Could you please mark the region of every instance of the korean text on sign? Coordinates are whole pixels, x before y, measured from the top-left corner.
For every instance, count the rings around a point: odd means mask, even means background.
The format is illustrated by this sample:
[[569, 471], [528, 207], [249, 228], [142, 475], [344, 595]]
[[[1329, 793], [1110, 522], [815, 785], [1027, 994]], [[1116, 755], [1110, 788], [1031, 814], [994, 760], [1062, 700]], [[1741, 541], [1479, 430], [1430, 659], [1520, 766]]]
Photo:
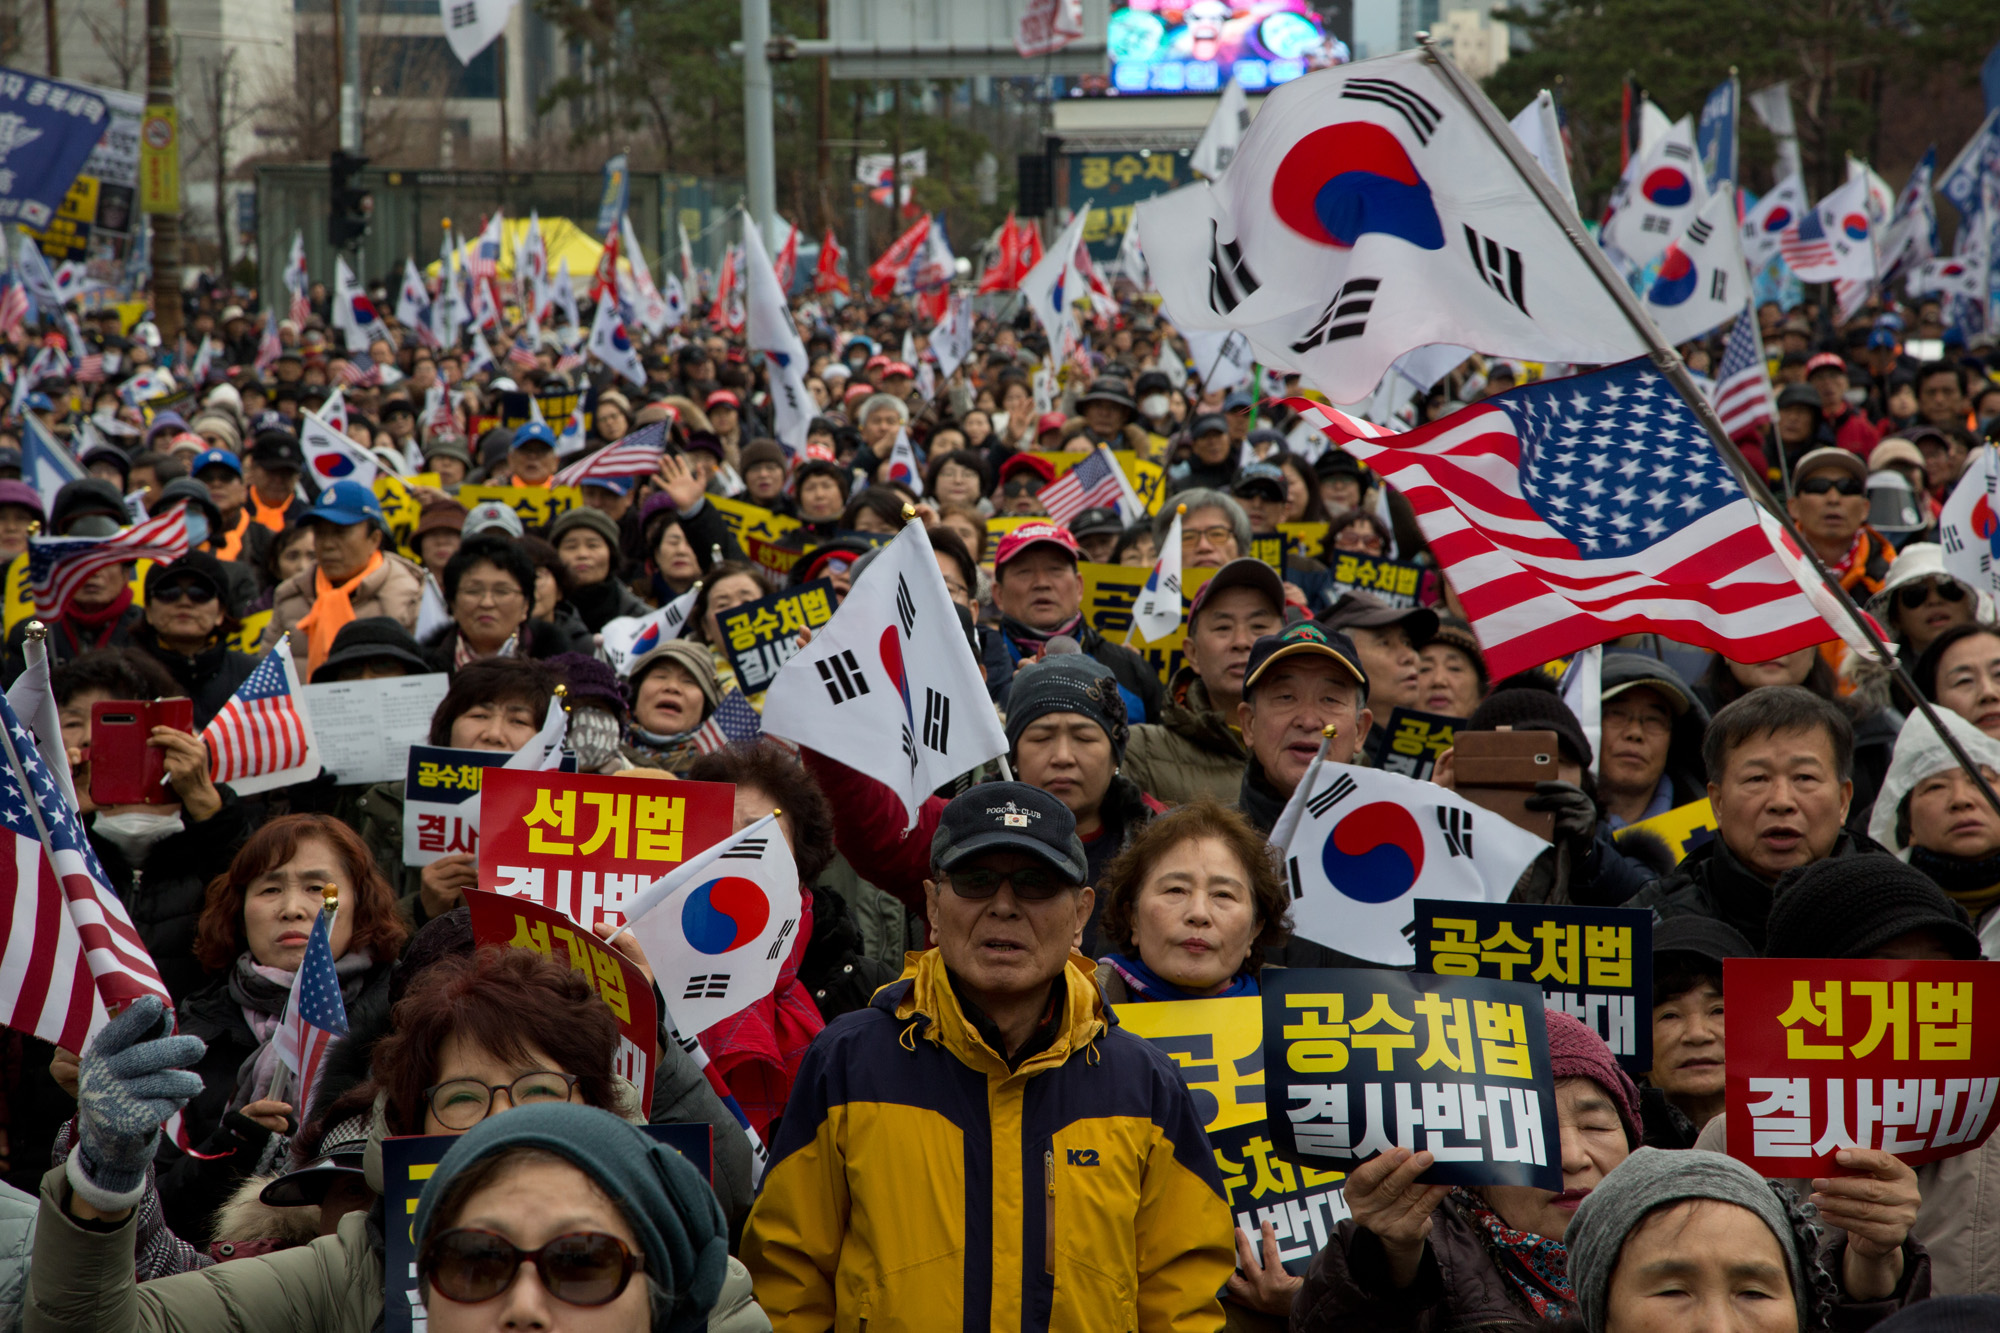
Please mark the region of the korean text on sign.
[[450, 854], [478, 854], [479, 794], [484, 774], [503, 765], [510, 756], [503, 753], [413, 745], [408, 753], [403, 824], [404, 865], [424, 866]]
[[763, 691], [786, 661], [798, 651], [797, 636], [801, 630], [816, 629], [832, 618], [835, 601], [831, 580], [818, 580], [733, 609], [716, 617], [727, 657], [742, 689], [750, 695]]
[[639, 1088], [643, 1110], [650, 1115], [653, 1092], [654, 1057], [658, 1026], [657, 1008], [651, 987], [636, 967], [586, 929], [540, 903], [475, 891], [465, 896], [476, 945], [525, 948], [567, 964], [591, 983], [619, 1023], [620, 1040], [613, 1071]]
[[479, 888], [538, 901], [588, 928], [600, 922], [625, 925], [624, 906], [662, 874], [729, 835], [733, 821], [733, 788], [727, 784], [684, 782], [658, 784], [604, 776], [498, 769], [487, 772], [479, 799], [485, 836], [479, 858]]
[[1455, 733], [1465, 719], [1397, 707], [1390, 712], [1386, 725], [1371, 731], [1367, 745], [1377, 768], [1420, 780], [1430, 780], [1439, 755], [1452, 746]]
[[1279, 1155], [1298, 1164], [1346, 1171], [1394, 1146], [1430, 1151], [1438, 1160], [1421, 1181], [1436, 1184], [1510, 1184], [1561, 1189], [1560, 1141], [1541, 995], [1530, 983], [1361, 969], [1288, 969], [1267, 975], [1262, 997], [1268, 1122]]
[[1489, 904], [1419, 899], [1415, 904], [1416, 966], [1435, 974], [1530, 982], [1540, 988], [1545, 1007], [1569, 1013], [1599, 1033], [1624, 1068], [1637, 1075], [1652, 1068], [1651, 1015], [1652, 1000], [1651, 913], [1645, 910], [1521, 904]]
[[1837, 1173], [1833, 1155], [1843, 1146], [1886, 1150], [1914, 1166], [1978, 1148], [1993, 1130], [1996, 1092], [2000, 1092], [2000, 990], [1987, 962], [1932, 962], [1889, 960], [1728, 959], [1723, 966], [1730, 1025], [1725, 1095], [1729, 1153], [1770, 1177], [1810, 1177]]
[[1339, 1222], [1350, 1214], [1341, 1188], [1344, 1172], [1296, 1165], [1279, 1157], [1266, 1124], [1261, 1006], [1255, 997], [1119, 1006], [1119, 1023], [1173, 1059], [1197, 1106], [1236, 1224], [1255, 1237], [1269, 1220], [1286, 1269], [1302, 1275]]

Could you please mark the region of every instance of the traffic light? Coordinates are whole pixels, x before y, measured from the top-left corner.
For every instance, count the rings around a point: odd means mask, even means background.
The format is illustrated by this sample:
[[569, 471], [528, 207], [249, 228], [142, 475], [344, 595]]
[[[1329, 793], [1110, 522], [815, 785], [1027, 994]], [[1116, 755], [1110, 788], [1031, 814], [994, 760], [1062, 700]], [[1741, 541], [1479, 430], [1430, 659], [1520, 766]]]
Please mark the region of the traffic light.
[[328, 224], [328, 243], [336, 250], [348, 250], [358, 245], [368, 232], [372, 216], [373, 199], [371, 193], [359, 186], [358, 173], [370, 161], [367, 157], [336, 150], [330, 156], [330, 204]]

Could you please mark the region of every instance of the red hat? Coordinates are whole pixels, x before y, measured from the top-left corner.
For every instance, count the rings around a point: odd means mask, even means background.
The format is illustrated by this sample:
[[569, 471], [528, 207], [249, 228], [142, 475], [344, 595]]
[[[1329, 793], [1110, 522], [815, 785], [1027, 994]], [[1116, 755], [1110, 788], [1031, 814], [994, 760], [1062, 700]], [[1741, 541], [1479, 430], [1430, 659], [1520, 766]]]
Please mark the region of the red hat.
[[1808, 378], [1818, 370], [1828, 368], [1838, 369], [1845, 373], [1847, 366], [1845, 359], [1839, 354], [1831, 352], [1824, 352], [1813, 355], [1807, 362], [1806, 371]]
[[1558, 1080], [1574, 1077], [1586, 1078], [1596, 1083], [1613, 1102], [1631, 1146], [1637, 1146], [1641, 1140], [1638, 1090], [1596, 1031], [1569, 1014], [1546, 1008], [1544, 1014], [1553, 1076]]
[[1042, 416], [1037, 423], [1037, 435], [1060, 430], [1067, 424], [1068, 418], [1061, 412], [1051, 412]]
[[1016, 453], [1004, 462], [999, 471], [999, 481], [1003, 485], [1016, 475], [1025, 471], [1031, 471], [1038, 475], [1043, 483], [1053, 482], [1055, 475], [1054, 464], [1048, 460], [1025, 453]]
[[727, 390], [717, 390], [708, 395], [704, 404], [705, 410], [711, 410], [719, 406], [725, 405], [740, 410], [741, 405], [740, 400], [734, 392]]
[[914, 378], [914, 372], [908, 364], [898, 361], [887, 364], [882, 369], [883, 378], [899, 376], [906, 378]]
[[1064, 528], [1050, 521], [1039, 520], [1021, 526], [1003, 536], [999, 541], [995, 557], [995, 569], [1003, 567], [1017, 555], [1030, 547], [1041, 544], [1053, 544], [1064, 550], [1074, 560], [1080, 556], [1080, 548], [1074, 537]]
[[891, 359], [885, 354], [877, 354], [870, 357], [864, 366], [864, 373], [873, 373], [881, 370], [891, 364]]
[[856, 401], [873, 395], [877, 391], [866, 382], [852, 384], [845, 392], [843, 399], [843, 404], [850, 404]]

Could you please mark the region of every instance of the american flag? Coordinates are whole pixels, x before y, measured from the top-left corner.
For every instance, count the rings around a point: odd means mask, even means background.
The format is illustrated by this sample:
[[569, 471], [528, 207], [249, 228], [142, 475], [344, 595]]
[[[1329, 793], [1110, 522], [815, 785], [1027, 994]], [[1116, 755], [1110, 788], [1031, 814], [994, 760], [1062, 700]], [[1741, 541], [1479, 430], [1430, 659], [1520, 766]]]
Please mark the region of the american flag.
[[102, 352], [90, 352], [80, 358], [76, 365], [75, 378], [81, 382], [100, 382], [105, 379], [104, 358]]
[[1780, 255], [1793, 270], [1808, 271], [1825, 267], [1835, 262], [1837, 258], [1831, 239], [1827, 234], [1818, 209], [1803, 210], [1798, 222], [1781, 234], [1779, 242]]
[[1733, 323], [1719, 366], [1712, 400], [1726, 433], [1733, 438], [1746, 430], [1761, 430], [1772, 418], [1769, 384], [1753, 305], [1745, 308]]
[[502, 251], [503, 215], [497, 212], [490, 217], [466, 255], [465, 267], [468, 274], [475, 282], [496, 279]]
[[29, 312], [29, 300], [24, 286], [18, 278], [10, 273], [0, 277], [0, 332], [11, 336], [21, 329]]
[[1116, 462], [1100, 450], [1095, 450], [1039, 492], [1039, 498], [1052, 521], [1065, 525], [1078, 514], [1092, 507], [1117, 507], [1123, 494], [1116, 468]]
[[331, 912], [320, 911], [311, 929], [303, 959], [297, 970], [285, 1013], [273, 1037], [275, 1057], [297, 1077], [292, 1103], [300, 1108], [309, 1104], [323, 1059], [334, 1038], [347, 1035], [348, 1023], [339, 981], [330, 947]]
[[145, 559], [169, 562], [185, 554], [189, 546], [184, 506], [105, 538], [81, 537], [31, 538], [28, 569], [38, 614], [46, 616], [60, 615], [79, 586], [104, 568]]
[[310, 278], [302, 232], [295, 232], [284, 275], [284, 281], [290, 295], [289, 316], [295, 327], [303, 328], [311, 313], [309, 296]]
[[380, 384], [380, 368], [372, 361], [367, 362], [364, 367], [346, 359], [336, 359], [332, 364], [333, 373], [343, 386], [370, 387]]
[[284, 352], [278, 328], [278, 323], [275, 310], [267, 310], [255, 360], [255, 369], [261, 374], [269, 370]]
[[588, 480], [599, 478], [624, 478], [650, 474], [658, 468], [663, 452], [666, 424], [655, 422], [559, 471], [553, 480], [556, 486], [577, 486]]
[[584, 354], [577, 352], [569, 352], [561, 355], [555, 363], [554, 370], [560, 374], [566, 374], [584, 365], [587, 359]]
[[506, 358], [510, 364], [524, 371], [534, 369], [538, 363], [535, 347], [526, 340], [525, 332], [511, 341]]
[[211, 755], [212, 779], [218, 785], [283, 775], [289, 782], [294, 771], [313, 763], [311, 735], [297, 697], [288, 641], [281, 639], [201, 733]]
[[692, 738], [702, 753], [712, 753], [739, 743], [753, 743], [762, 735], [760, 715], [739, 689], [731, 689], [722, 699], [709, 718]]
[[[1489, 666], [1498, 678], [1627, 633], [1654, 632], [1743, 661], [1766, 661], [1835, 636], [1795, 568], [1784, 559], [1760, 510], [1747, 498], [1692, 410], [1648, 361], [1634, 360], [1592, 374], [1532, 383], [1408, 433], [1345, 445], [1408, 498], [1429, 543], [1469, 614]], [[1317, 404], [1291, 399], [1290, 404], [1336, 439], [1348, 435]]]

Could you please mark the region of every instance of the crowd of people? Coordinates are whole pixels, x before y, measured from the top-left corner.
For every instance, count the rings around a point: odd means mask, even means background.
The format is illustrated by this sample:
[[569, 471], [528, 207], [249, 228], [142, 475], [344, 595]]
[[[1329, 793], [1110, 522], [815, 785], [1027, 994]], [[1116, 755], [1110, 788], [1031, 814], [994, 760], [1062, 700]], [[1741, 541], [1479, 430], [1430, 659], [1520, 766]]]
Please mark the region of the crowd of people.
[[[187, 511], [185, 556], [96, 573], [42, 621], [68, 763], [93, 852], [155, 961], [173, 1003], [137, 1002], [76, 1052], [9, 1031], [0, 1045], [0, 1328], [370, 1330], [415, 1285], [436, 1329], [934, 1328], [1807, 1330], [1988, 1328], [2000, 1320], [2000, 1145], [1913, 1169], [1883, 1151], [1844, 1150], [1839, 1177], [1770, 1183], [1724, 1153], [1726, 958], [1980, 959], [2000, 942], [2000, 813], [1891, 674], [1838, 641], [1756, 663], [1645, 635], [1604, 645], [1594, 738], [1545, 670], [1497, 680], [1407, 501], [1285, 404], [1301, 385], [1205, 385], [1184, 340], [1145, 295], [1121, 283], [1055, 387], [1035, 373], [1049, 349], [1011, 295], [982, 300], [968, 359], [943, 375], [908, 299], [795, 300], [816, 416], [796, 448], [779, 444], [768, 370], [716, 309], [640, 343], [643, 387], [577, 358], [558, 337], [500, 366], [385, 320], [367, 353], [342, 351], [321, 291], [269, 361], [253, 306], [191, 297], [189, 339], [218, 345], [207, 378], [132, 402], [134, 374], [185, 366], [112, 309], [75, 311], [86, 374], [41, 377], [0, 430], [0, 555], [9, 567], [5, 679], [27, 669], [31, 537], [110, 537], [142, 516]], [[1430, 1152], [1387, 1151], [1344, 1181], [1345, 1218], [1302, 1275], [1286, 1272], [1270, 1229], [1242, 1230], [1178, 1065], [1118, 1023], [1127, 1006], [1257, 994], [1266, 968], [1375, 965], [1292, 931], [1291, 894], [1267, 839], [1315, 760], [1365, 766], [1398, 708], [1479, 730], [1554, 731], [1558, 772], [1527, 800], [1553, 830], [1512, 900], [1653, 910], [1653, 1070], [1635, 1084], [1592, 1028], [1550, 1008], [1564, 1189], [1424, 1185]], [[281, 639], [311, 683], [443, 673], [430, 744], [512, 754], [541, 733], [558, 686], [581, 771], [734, 784], [737, 829], [775, 811], [798, 867], [807, 917], [773, 993], [686, 1045], [659, 1033], [650, 1120], [709, 1129], [709, 1178], [642, 1132], [639, 1091], [613, 1071], [619, 1030], [586, 978], [532, 951], [474, 946], [475, 855], [404, 864], [404, 785], [315, 779], [246, 796], [214, 780], [199, 733]], [[1741, 440], [1820, 559], [1870, 612], [1985, 782], [2000, 788], [2000, 629], [1990, 597], [1948, 575], [1936, 531], [1943, 502], [1983, 441], [2000, 440], [2000, 383], [1985, 345], [1917, 363], [1903, 344], [1943, 335], [1936, 302], [1872, 303], [1843, 324], [1819, 306], [1762, 310], [1777, 419]], [[764, 697], [733, 665], [718, 618], [788, 587], [827, 578], [838, 600], [904, 523], [922, 522], [1008, 744], [1006, 758], [905, 810], [894, 789], [813, 749], [714, 727]], [[100, 808], [89, 799], [93, 704], [186, 696], [193, 730], [155, 729], [173, 802]], [[329, 941], [349, 1026], [308, 1099], [287, 1088], [273, 1040], [328, 886], [340, 901]], [[1174, 534], [1191, 595], [1175, 651], [1143, 655], [1087, 596], [1095, 566], [1153, 566]], [[384, 1138], [458, 1134], [414, 1208], [415, 1274], [385, 1270]], [[1130, 461], [1145, 514], [1043, 505], [1064, 469], [1105, 445]], [[300, 417], [339, 394], [347, 435], [394, 483], [323, 482], [307, 468]], [[1424, 422], [1513, 387], [1524, 368], [1475, 356], [1404, 407]], [[554, 474], [657, 424], [666, 449], [650, 474], [587, 477], [573, 506]], [[502, 425], [512, 402], [580, 392], [589, 434], [576, 452], [541, 418]], [[1707, 799], [1713, 833], [1682, 858], [1647, 822]], [[1416, 567], [1425, 592], [1395, 597], [1338, 576], [1355, 559]], [[84, 475], [45, 497], [31, 461], [40, 438], [73, 454]], [[685, 626], [628, 655], [625, 628], [684, 601]], [[512, 487], [547, 504], [457, 498], [465, 486]], [[0, 348], [0, 370], [24, 374], [36, 345]], [[645, 953], [625, 934], [609, 943], [650, 978]], [[1455, 785], [1450, 748], [1429, 780]]]

